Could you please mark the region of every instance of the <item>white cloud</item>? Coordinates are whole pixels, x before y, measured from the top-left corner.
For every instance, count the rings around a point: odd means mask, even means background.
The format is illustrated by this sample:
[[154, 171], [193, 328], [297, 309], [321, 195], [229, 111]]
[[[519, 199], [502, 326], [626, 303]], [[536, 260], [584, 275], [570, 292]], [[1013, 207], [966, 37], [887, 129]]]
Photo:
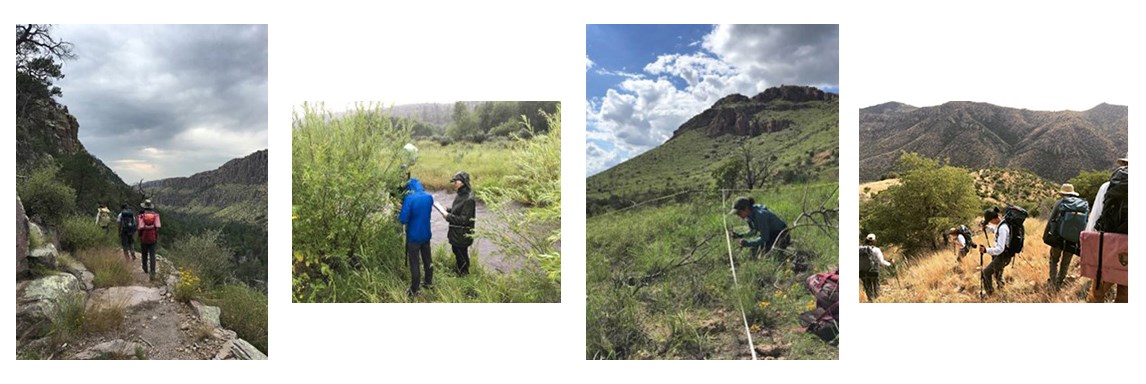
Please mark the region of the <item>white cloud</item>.
[[586, 54], [586, 70], [588, 70], [592, 68], [595, 64]]
[[606, 150], [600, 147], [597, 143], [589, 142], [586, 147], [587, 172], [591, 175], [601, 171], [616, 164], [617, 156], [617, 150], [611, 151]]
[[[597, 74], [622, 76], [626, 79], [607, 91], [603, 97], [587, 100], [586, 107], [589, 140], [597, 140], [611, 145], [615, 150], [609, 153], [613, 162], [618, 163], [663, 143], [679, 126], [723, 97], [735, 93], [752, 96], [769, 87], [784, 84], [838, 87], [838, 26], [832, 25], [795, 26], [722, 25], [715, 28], [698, 43], [703, 49], [694, 53], [661, 55], [643, 67], [643, 73], [629, 73], [597, 67]], [[612, 166], [605, 161], [589, 160], [589, 173], [599, 171], [595, 166]], [[603, 156], [605, 151], [591, 143], [587, 151]]]

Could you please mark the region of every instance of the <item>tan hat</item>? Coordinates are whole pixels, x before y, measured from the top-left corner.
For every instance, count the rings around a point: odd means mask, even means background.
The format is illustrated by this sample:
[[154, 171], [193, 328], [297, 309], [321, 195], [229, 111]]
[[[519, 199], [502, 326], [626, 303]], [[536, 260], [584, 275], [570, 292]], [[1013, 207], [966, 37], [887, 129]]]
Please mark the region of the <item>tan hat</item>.
[[1079, 195], [1074, 189], [1073, 185], [1069, 183], [1064, 183], [1066, 184], [1063, 184], [1058, 192], [1061, 195], [1068, 195], [1077, 197]]
[[1128, 166], [1128, 157], [1125, 157], [1117, 159], [1117, 163], [1122, 166]]
[[864, 238], [868, 241], [874, 241], [876, 240], [876, 236], [872, 233], [870, 233]]

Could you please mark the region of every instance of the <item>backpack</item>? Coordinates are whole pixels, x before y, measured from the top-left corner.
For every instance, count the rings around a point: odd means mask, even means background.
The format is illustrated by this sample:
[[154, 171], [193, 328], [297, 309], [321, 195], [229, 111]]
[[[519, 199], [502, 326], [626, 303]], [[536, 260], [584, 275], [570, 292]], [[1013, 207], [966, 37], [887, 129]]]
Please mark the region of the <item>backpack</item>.
[[965, 225], [960, 225], [958, 228], [958, 234], [964, 237], [965, 243], [963, 250], [968, 250], [974, 247], [977, 247], [973, 240], [973, 234], [971, 230]]
[[802, 313], [798, 318], [807, 331], [816, 335], [825, 341], [834, 341], [838, 336], [838, 323], [839, 313], [838, 290], [839, 272], [838, 268], [831, 272], [820, 273], [809, 276], [805, 283], [806, 288], [816, 299], [816, 309]]
[[[1055, 218], [1056, 222], [1055, 232], [1058, 237], [1066, 241], [1077, 244], [1080, 239], [1080, 234], [1085, 228], [1087, 223], [1089, 208], [1086, 202], [1069, 201], [1072, 205], [1068, 203], [1068, 199], [1063, 199], [1059, 204], [1059, 217]], [[1082, 199], [1073, 198], [1077, 200]]]
[[872, 250], [872, 246], [860, 246], [860, 272], [870, 272], [877, 273], [879, 272], [880, 264], [873, 251]]
[[154, 212], [145, 212], [139, 216], [143, 223], [143, 227], [140, 230], [140, 240], [142, 244], [152, 244], [156, 243], [158, 229], [155, 227], [157, 216]]
[[120, 214], [120, 219], [121, 233], [127, 235], [133, 234], [136, 230], [137, 225], [135, 215], [132, 211], [127, 210], [123, 210]]
[[1128, 171], [1126, 167], [1120, 167], [1113, 172], [1108, 185], [1103, 202], [1103, 208], [1100, 216], [1096, 224], [1095, 229], [1102, 232], [1128, 233]]
[[1007, 224], [1009, 228], [1009, 237], [1006, 248], [1004, 252], [1012, 255], [1017, 254], [1022, 252], [1025, 239], [1024, 221], [1029, 215], [1026, 210], [1018, 206], [1012, 205], [1008, 205], [1003, 212], [1003, 222]]

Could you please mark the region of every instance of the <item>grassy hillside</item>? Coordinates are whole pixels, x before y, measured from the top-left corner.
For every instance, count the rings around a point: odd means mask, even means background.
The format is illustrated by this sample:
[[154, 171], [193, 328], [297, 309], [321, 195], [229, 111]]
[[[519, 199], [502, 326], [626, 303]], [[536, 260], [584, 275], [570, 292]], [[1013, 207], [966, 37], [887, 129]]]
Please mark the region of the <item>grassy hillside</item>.
[[[894, 268], [883, 278], [879, 302], [981, 302], [978, 293], [980, 288], [978, 251], [972, 251], [957, 266], [951, 250], [935, 252], [907, 261], [902, 260], [895, 249], [885, 249], [885, 256], [898, 262], [899, 280], [893, 277]], [[1024, 250], [1005, 270], [1006, 288], [996, 290], [996, 294], [984, 301], [989, 302], [1080, 302], [1085, 301], [1090, 280], [1079, 276], [1078, 257], [1074, 257], [1063, 287], [1059, 292], [1051, 292], [1046, 286], [1049, 270], [1049, 248], [1041, 240], [1041, 234], [1046, 224], [1046, 220], [1028, 219], [1024, 226], [1028, 235], [1024, 244]], [[985, 243], [984, 235], [980, 234], [975, 238], [977, 243]], [[866, 302], [862, 288], [859, 288], [860, 302]], [[990, 255], [983, 257], [984, 268], [990, 261]]]
[[[806, 227], [792, 231], [794, 254], [782, 254], [751, 261], [747, 251], [733, 244], [739, 288], [733, 283], [724, 231], [726, 218], [731, 230], [746, 231], [746, 224], [735, 216], [726, 216], [728, 208], [718, 192], [692, 193], [687, 202], [661, 207], [635, 209], [589, 217], [587, 224], [587, 320], [586, 359], [750, 359], [740, 307], [744, 308], [758, 354], [761, 359], [838, 359], [838, 349], [809, 334], [800, 333], [797, 314], [815, 307], [813, 300], [801, 283], [809, 274], [838, 266], [837, 231]], [[812, 185], [792, 185], [753, 195], [791, 225], [806, 207], [816, 208], [826, 198], [828, 207], [837, 207], [834, 182]], [[811, 264], [807, 271], [793, 272], [792, 261], [797, 258]]]
[[[591, 213], [600, 211], [605, 207], [621, 207], [632, 201], [639, 201], [677, 190], [711, 188], [714, 184], [712, 173], [725, 160], [738, 154], [737, 136], [731, 135], [711, 136], [698, 130], [679, 131], [674, 138], [655, 148], [587, 179], [587, 205]], [[833, 181], [838, 179], [838, 101], [805, 101], [800, 108], [763, 110], [755, 115], [756, 121], [787, 120], [793, 122], [787, 128], [776, 132], [766, 133], [747, 139], [757, 153], [772, 159], [772, 178], [778, 182], [802, 182]], [[778, 105], [784, 101], [773, 101]]]

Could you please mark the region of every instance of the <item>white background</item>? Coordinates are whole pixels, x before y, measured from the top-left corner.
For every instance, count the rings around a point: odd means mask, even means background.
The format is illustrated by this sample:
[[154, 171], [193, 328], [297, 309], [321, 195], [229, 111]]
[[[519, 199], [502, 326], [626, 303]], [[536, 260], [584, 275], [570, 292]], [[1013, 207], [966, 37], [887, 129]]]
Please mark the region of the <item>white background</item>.
[[[2, 12], [11, 23], [270, 23], [270, 362], [4, 362], [5, 381], [142, 382], [322, 381], [350, 379], [356, 381], [635, 382], [760, 381], [789, 380], [853, 382], [1071, 381], [1139, 377], [1141, 370], [1141, 305], [1029, 304], [856, 304], [855, 265], [844, 263], [842, 342], [839, 361], [705, 362], [585, 362], [584, 85], [585, 23], [840, 23], [841, 155], [841, 249], [855, 249], [857, 235], [857, 134], [858, 108], [894, 100], [926, 105], [952, 100], [972, 100], [1030, 109], [1086, 109], [1103, 101], [1136, 107], [1142, 85], [1143, 11], [1117, 2], [1042, 2], [1002, 6], [993, 2], [755, 1], [650, 2], [641, 5], [618, 1], [471, 1], [460, 4], [421, 2], [358, 4], [331, 0], [304, 3], [216, 1], [176, 2], [6, 2]], [[563, 104], [564, 281], [562, 304], [290, 304], [290, 108], [304, 100], [443, 100], [561, 100]], [[3, 124], [13, 133], [14, 111]], [[5, 222], [0, 230], [15, 232], [13, 222]], [[1057, 106], [1056, 100], [1077, 100], [1083, 101]], [[14, 160], [14, 142], [5, 149]]]

